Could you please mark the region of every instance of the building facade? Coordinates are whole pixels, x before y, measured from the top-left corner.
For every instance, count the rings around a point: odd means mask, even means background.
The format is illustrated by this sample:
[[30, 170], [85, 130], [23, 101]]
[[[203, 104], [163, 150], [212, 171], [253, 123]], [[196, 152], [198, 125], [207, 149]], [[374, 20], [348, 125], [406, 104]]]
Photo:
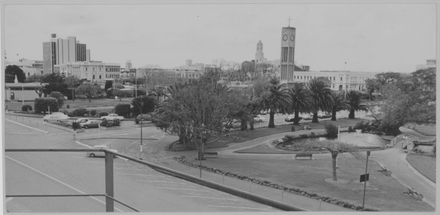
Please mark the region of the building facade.
[[9, 65], [15, 65], [22, 69], [26, 77], [28, 77], [34, 75], [43, 75], [44, 73], [44, 61], [35, 60], [31, 60], [22, 58], [17, 62], [6, 61], [5, 63], [5, 67]]
[[376, 73], [364, 72], [340, 71], [296, 71], [292, 78], [292, 81], [287, 82], [286, 80], [281, 83], [302, 83], [307, 84], [311, 80], [317, 78], [324, 78], [330, 80], [330, 89], [340, 91], [342, 90], [347, 91], [351, 90], [364, 91], [366, 90], [366, 85], [365, 80], [375, 78]]
[[77, 43], [76, 46], [76, 61], [86, 61], [87, 57], [86, 59], [86, 44]]
[[110, 80], [119, 79], [120, 73], [120, 65], [116, 64], [105, 63], [98, 61], [87, 61], [83, 62], [75, 62], [58, 65], [55, 65], [55, 70], [66, 77], [73, 76], [77, 77], [79, 79], [83, 79], [100, 84], [104, 84], [106, 80]]

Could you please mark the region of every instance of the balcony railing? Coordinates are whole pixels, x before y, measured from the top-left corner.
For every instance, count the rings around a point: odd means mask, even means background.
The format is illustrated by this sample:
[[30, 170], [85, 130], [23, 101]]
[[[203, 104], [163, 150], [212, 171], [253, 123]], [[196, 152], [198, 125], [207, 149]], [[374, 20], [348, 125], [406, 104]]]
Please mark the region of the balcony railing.
[[139, 210], [119, 200], [114, 198], [114, 175], [113, 160], [115, 155], [118, 157], [124, 158], [130, 161], [138, 163], [153, 169], [161, 173], [185, 180], [194, 183], [214, 189], [256, 202], [276, 208], [285, 211], [301, 211], [301, 209], [282, 203], [240, 190], [199, 178], [165, 167], [142, 160], [137, 159], [126, 155], [104, 149], [5, 149], [5, 152], [55, 152], [53, 153], [62, 152], [105, 152], [105, 161], [104, 165], [105, 171], [105, 193], [74, 194], [38, 195], [40, 194], [6, 194], [6, 197], [105, 197], [106, 212], [114, 212], [114, 202], [118, 203], [136, 212], [139, 212]]

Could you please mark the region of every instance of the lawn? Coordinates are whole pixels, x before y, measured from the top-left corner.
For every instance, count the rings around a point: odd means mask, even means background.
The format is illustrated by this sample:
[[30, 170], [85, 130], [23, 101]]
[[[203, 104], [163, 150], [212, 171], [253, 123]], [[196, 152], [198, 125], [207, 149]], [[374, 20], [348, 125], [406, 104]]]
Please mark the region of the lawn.
[[430, 180], [434, 182], [435, 184], [436, 180], [436, 159], [435, 157], [418, 154], [412, 153], [408, 154], [406, 158], [407, 160], [411, 165], [413, 167], [419, 172]]
[[[241, 158], [227, 158], [207, 159], [204, 163], [205, 166], [211, 167], [260, 179], [269, 181], [287, 186], [299, 188], [303, 190], [329, 196], [359, 205], [363, 204], [362, 203], [363, 184], [359, 182], [359, 175], [364, 173], [365, 166], [365, 162], [348, 156], [340, 157], [337, 162], [338, 168], [338, 178], [346, 183], [330, 183], [326, 181], [332, 176], [331, 167], [331, 159], [329, 154], [328, 158], [309, 160], [293, 160], [250, 158], [251, 157]], [[403, 186], [396, 180], [377, 171], [382, 168], [374, 161], [369, 163], [370, 180], [366, 194], [366, 206], [386, 211], [433, 211], [433, 208], [423, 202], [414, 200], [402, 193], [408, 189]]]

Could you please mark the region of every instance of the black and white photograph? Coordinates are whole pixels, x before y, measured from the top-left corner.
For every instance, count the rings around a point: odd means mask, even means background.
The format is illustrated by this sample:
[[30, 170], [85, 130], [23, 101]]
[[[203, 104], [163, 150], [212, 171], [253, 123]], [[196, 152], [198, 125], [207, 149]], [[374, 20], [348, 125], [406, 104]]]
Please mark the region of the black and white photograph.
[[284, 212], [349, 214], [403, 212], [407, 213], [436, 212], [436, 87], [440, 32], [440, 2], [436, 0], [411, 1], [285, 0], [239, 0], [235, 1], [203, 0], [126, 0], [69, 0], [1, 0], [1, 34], [2, 92], [1, 197], [4, 214], [176, 213], [275, 214]]

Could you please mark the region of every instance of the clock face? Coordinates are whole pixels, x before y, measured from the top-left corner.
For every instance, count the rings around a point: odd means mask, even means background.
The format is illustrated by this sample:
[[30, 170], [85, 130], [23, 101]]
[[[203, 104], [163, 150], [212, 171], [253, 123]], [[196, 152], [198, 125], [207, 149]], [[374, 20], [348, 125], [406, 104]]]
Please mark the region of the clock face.
[[291, 41], [294, 41], [295, 38], [294, 35], [291, 35], [290, 38]]
[[285, 41], [289, 38], [288, 37], [285, 33], [283, 36], [283, 40]]

